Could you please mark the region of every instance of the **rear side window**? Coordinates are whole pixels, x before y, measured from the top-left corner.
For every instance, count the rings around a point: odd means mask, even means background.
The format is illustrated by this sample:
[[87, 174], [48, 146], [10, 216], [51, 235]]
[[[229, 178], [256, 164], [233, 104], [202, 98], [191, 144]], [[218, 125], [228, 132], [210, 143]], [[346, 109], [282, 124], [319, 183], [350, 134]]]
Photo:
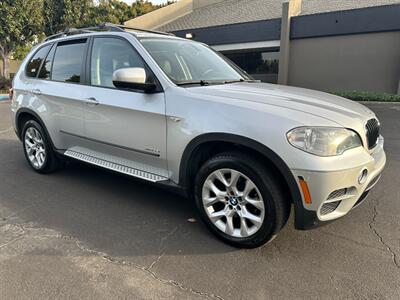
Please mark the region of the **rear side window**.
[[55, 52], [53, 64], [52, 69], [51, 79], [57, 81], [77, 83], [80, 83], [82, 69], [86, 44], [86, 40], [75, 40], [73, 41], [68, 41], [59, 43]]
[[26, 76], [31, 77], [37, 77], [40, 68], [42, 63], [46, 56], [49, 50], [51, 45], [47, 45], [39, 49], [32, 58], [27, 65], [26, 70]]

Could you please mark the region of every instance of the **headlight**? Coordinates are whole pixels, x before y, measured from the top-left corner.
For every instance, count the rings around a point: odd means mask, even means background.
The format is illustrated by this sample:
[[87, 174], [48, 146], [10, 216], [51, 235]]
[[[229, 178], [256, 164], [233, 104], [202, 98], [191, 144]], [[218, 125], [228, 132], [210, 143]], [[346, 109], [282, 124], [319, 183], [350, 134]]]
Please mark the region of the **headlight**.
[[320, 156], [335, 156], [343, 154], [347, 150], [361, 146], [363, 145], [358, 134], [350, 130], [342, 128], [320, 127], [300, 127], [294, 129], [287, 133], [287, 139], [292, 146], [312, 154]]

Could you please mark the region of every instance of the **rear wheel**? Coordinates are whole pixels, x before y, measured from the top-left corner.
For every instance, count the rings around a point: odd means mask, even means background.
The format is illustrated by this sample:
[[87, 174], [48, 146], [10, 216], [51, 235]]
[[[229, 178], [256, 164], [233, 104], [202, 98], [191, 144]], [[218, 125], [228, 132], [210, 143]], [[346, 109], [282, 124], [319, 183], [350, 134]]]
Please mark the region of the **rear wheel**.
[[49, 139], [41, 125], [37, 122], [33, 120], [29, 120], [24, 124], [22, 132], [22, 138], [25, 156], [29, 164], [36, 172], [41, 173], [49, 173], [53, 172], [62, 166], [63, 166], [64, 162], [55, 152], [52, 147], [50, 143]]
[[210, 230], [218, 237], [224, 241], [236, 247], [251, 248], [258, 247], [272, 240], [286, 223], [290, 212], [289, 199], [285, 199], [279, 185], [265, 167], [251, 157], [235, 152], [220, 154], [206, 162], [201, 168], [196, 178], [195, 187], [195, 200], [202, 219]]

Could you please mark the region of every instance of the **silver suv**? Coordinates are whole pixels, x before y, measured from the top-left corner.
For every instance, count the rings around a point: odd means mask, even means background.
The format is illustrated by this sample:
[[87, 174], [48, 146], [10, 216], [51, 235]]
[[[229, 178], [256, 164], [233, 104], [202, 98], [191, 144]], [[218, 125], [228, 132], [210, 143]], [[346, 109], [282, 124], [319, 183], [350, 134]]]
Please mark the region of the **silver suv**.
[[230, 61], [204, 44], [162, 33], [107, 24], [98, 27], [68, 31], [49, 38], [33, 50], [24, 61], [13, 82], [12, 114], [15, 131], [23, 144], [25, 155], [30, 166], [39, 173], [49, 173], [64, 165], [65, 158], [70, 158], [145, 180], [179, 188], [195, 201], [200, 216], [209, 229], [222, 240], [235, 246], [251, 248], [259, 246], [273, 239], [286, 223], [293, 205], [295, 228], [310, 229], [344, 216], [363, 201], [380, 177], [386, 162], [379, 122], [373, 112], [360, 104], [329, 94], [298, 88], [262, 83], [253, 79]]

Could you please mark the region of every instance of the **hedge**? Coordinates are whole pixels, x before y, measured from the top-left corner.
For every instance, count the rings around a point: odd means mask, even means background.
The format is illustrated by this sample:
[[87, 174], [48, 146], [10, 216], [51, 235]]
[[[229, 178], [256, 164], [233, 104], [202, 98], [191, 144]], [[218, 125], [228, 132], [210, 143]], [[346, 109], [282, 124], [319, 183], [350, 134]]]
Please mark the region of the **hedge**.
[[11, 81], [10, 79], [6, 79], [5, 77], [0, 76], [0, 90], [3, 91], [8, 91], [8, 90], [11, 86]]
[[352, 100], [357, 101], [366, 101], [385, 102], [400, 102], [400, 95], [386, 93], [380, 92], [376, 92], [354, 91], [341, 91], [339, 92], [333, 92], [332, 94]]

